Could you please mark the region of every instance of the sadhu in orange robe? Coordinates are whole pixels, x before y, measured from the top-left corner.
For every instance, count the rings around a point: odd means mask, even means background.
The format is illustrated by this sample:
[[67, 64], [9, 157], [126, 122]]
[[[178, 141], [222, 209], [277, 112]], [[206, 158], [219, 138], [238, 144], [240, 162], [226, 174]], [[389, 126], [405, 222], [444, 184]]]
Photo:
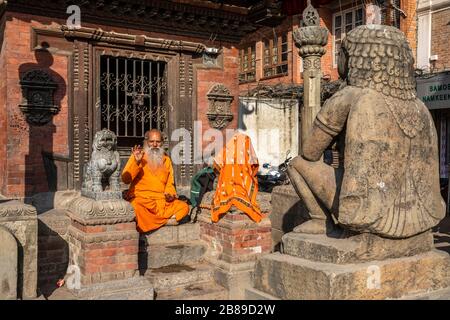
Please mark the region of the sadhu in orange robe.
[[222, 150], [214, 159], [214, 169], [220, 172], [216, 190], [213, 201], [211, 216], [212, 221], [216, 222], [233, 206], [247, 214], [254, 222], [260, 222], [264, 216], [261, 212], [258, 204], [256, 198], [258, 191], [258, 184], [256, 175], [259, 167], [259, 163], [253, 148], [249, 137], [241, 133], [237, 133], [233, 137]]
[[172, 163], [169, 157], [165, 155], [162, 168], [152, 171], [147, 164], [147, 155], [145, 154], [139, 165], [137, 163], [133, 155], [131, 155], [122, 173], [122, 179], [124, 183], [131, 184], [128, 193], [126, 197], [130, 202], [134, 209], [136, 216], [137, 228], [139, 232], [146, 232], [157, 229], [165, 224], [174, 214], [178, 222], [188, 214], [189, 210], [187, 203], [177, 199], [171, 202], [165, 200], [165, 193], [176, 196], [177, 195], [174, 183], [174, 179]]

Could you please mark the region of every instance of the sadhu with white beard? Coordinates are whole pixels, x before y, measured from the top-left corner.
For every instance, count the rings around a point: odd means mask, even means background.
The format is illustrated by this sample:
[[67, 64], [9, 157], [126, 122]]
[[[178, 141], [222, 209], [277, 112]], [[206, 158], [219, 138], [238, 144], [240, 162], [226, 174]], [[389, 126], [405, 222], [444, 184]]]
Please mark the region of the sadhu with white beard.
[[162, 136], [160, 130], [153, 129], [145, 133], [144, 148], [138, 146], [132, 147], [132, 153], [122, 173], [122, 181], [130, 186], [126, 199], [130, 202], [134, 209], [136, 216], [137, 226], [138, 232], [146, 232], [157, 229], [165, 224], [174, 215], [178, 222], [188, 215], [189, 209], [187, 203], [177, 199], [177, 195], [174, 183], [174, 179], [172, 163], [170, 159], [165, 153], [162, 147]]

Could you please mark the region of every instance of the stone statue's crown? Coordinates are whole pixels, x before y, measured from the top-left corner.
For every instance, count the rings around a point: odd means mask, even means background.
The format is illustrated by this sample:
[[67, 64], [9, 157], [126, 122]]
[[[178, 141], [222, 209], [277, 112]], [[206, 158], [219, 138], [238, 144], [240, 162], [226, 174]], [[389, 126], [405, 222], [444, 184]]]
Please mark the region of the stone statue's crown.
[[416, 95], [414, 72], [414, 60], [412, 51], [403, 33], [398, 29], [394, 27], [382, 25], [362, 25], [350, 31], [343, 40], [342, 47], [345, 50], [348, 57], [348, 73], [347, 77], [349, 85], [365, 88], [371, 88], [385, 95], [405, 100], [415, 99]]

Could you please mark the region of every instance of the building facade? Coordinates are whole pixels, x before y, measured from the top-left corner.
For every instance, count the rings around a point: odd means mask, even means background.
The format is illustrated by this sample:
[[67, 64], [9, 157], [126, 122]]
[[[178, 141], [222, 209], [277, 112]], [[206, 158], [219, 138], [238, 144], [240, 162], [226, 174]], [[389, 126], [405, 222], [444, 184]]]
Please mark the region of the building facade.
[[[81, 188], [84, 164], [89, 160], [95, 133], [105, 127], [117, 134], [119, 151], [124, 162], [129, 157], [131, 146], [142, 143], [145, 131], [151, 128], [160, 128], [165, 134], [167, 147], [173, 148], [180, 138], [173, 134], [176, 129], [188, 130], [192, 138], [186, 142], [187, 150], [180, 150], [183, 159], [193, 159], [193, 139], [200, 139], [200, 146], [204, 143], [201, 134], [211, 127], [221, 130], [236, 128], [239, 83], [238, 54], [237, 45], [246, 34], [280, 17], [279, 6], [276, 1], [136, 1], [105, 1], [101, 0], [49, 1], [0, 0], [0, 127], [0, 193], [6, 197], [29, 198], [36, 193]], [[177, 186], [187, 186], [199, 165], [188, 160], [175, 165]], [[200, 123], [197, 136], [193, 138], [195, 121]]]
[[448, 200], [448, 183], [449, 173], [450, 151], [449, 141], [450, 137], [450, 44], [448, 38], [448, 34], [450, 31], [450, 1], [444, 0], [434, 0], [430, 1], [418, 1], [417, 15], [418, 17], [417, 35], [418, 39], [417, 52], [417, 67], [418, 71], [417, 84], [418, 95], [429, 109], [433, 117], [438, 134], [439, 140], [440, 172], [442, 191], [443, 196]]
[[[240, 43], [239, 58], [240, 63], [239, 72], [239, 88], [242, 95], [260, 84], [268, 85], [285, 84], [302, 84], [302, 63], [292, 37], [293, 31], [301, 26], [302, 14], [307, 2], [288, 0], [283, 2], [283, 12], [286, 17], [278, 25], [273, 27], [267, 26], [259, 28], [245, 36]], [[404, 32], [413, 50], [416, 51], [416, 1], [406, 0], [398, 1], [367, 1], [363, 2], [327, 0], [312, 1], [313, 6], [319, 11], [321, 25], [327, 28], [329, 32], [326, 52], [322, 59], [322, 71], [324, 80], [329, 81], [338, 79], [337, 66], [336, 60], [341, 41], [347, 32], [359, 25], [368, 23], [394, 25]]]

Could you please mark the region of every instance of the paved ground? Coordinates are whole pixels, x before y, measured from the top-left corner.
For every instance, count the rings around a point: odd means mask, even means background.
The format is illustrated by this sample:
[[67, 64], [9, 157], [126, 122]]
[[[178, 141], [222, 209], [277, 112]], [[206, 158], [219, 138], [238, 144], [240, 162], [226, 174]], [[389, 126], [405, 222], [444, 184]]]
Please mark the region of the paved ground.
[[[450, 254], [450, 217], [447, 217], [436, 227], [433, 229], [435, 237], [435, 244], [437, 249], [442, 250]], [[77, 298], [68, 290], [66, 286], [59, 288], [54, 287], [52, 288], [45, 288], [41, 291], [44, 292], [38, 298], [38, 300], [71, 300]], [[412, 296], [405, 299], [435, 300], [450, 300], [450, 287], [449, 289], [437, 291], [432, 293], [418, 296]]]

